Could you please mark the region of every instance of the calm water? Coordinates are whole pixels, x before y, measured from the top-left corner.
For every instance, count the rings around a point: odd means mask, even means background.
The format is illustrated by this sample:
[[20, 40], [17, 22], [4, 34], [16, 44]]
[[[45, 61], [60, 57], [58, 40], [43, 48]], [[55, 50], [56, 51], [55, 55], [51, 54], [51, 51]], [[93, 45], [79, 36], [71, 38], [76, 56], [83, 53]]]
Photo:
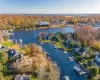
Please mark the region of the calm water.
[[[62, 50], [58, 49], [54, 49], [54, 46], [51, 44], [42, 44], [41, 46], [49, 53], [52, 60], [57, 63], [60, 68], [61, 74], [61, 79], [59, 80], [63, 80], [64, 75], [65, 76], [69, 76], [70, 78], [70, 80], [88, 80], [83, 76], [78, 76], [74, 70], [75, 69], [73, 69], [76, 64], [76, 62], [75, 61], [71, 61], [67, 60], [67, 58], [69, 55], [68, 54], [64, 54]], [[36, 39], [39, 33], [42, 32], [54, 32], [52, 33], [61, 32], [72, 32], [73, 34], [74, 30], [74, 29], [70, 27], [66, 27], [62, 29], [60, 28], [56, 28], [52, 29], [54, 28], [46, 29], [38, 30], [24, 31], [14, 31], [15, 36], [14, 34], [14, 36], [10, 36], [10, 39], [18, 39], [16, 40], [22, 39], [24, 44], [31, 43], [33, 42], [39, 45], [41, 44], [36, 40], [38, 39]]]

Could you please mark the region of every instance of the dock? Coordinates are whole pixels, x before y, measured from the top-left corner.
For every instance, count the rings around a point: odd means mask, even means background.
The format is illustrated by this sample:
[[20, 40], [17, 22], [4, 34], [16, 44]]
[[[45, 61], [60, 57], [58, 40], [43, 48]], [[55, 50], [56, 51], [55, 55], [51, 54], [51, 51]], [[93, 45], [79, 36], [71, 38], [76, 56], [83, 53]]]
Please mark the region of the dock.
[[74, 66], [74, 70], [76, 71], [79, 76], [81, 76], [87, 74], [87, 72], [76, 66]]

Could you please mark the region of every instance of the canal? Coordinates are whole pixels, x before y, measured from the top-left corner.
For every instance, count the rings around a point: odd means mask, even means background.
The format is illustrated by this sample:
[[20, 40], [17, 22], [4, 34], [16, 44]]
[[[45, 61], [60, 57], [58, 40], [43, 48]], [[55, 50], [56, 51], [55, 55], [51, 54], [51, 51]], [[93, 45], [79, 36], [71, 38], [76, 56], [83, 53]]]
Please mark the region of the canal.
[[23, 44], [32, 43], [34, 42], [35, 43], [42, 46], [44, 50], [45, 49], [50, 55], [50, 59], [51, 57], [52, 61], [56, 62], [60, 69], [61, 75], [60, 76], [60, 80], [63, 80], [64, 75], [65, 76], [69, 76], [70, 80], [88, 80], [83, 76], [78, 76], [74, 70], [73, 67], [74, 69], [74, 67], [77, 63], [74, 61], [70, 61], [67, 59], [69, 55], [70, 54], [64, 54], [64, 52], [63, 51], [59, 49], [55, 49], [53, 45], [51, 44], [47, 44], [49, 43], [43, 44], [41, 45], [37, 40], [37, 36], [38, 36], [40, 32], [48, 32], [52, 33], [61, 32], [66, 33], [64, 32], [68, 33], [66, 32], [71, 33], [75, 32], [73, 31], [75, 30], [71, 27], [66, 27], [62, 28], [52, 28], [46, 29], [36, 30], [24, 31], [26, 30], [18, 31], [14, 31], [14, 36], [10, 36], [10, 39], [16, 39], [17, 40], [22, 39], [23, 40]]

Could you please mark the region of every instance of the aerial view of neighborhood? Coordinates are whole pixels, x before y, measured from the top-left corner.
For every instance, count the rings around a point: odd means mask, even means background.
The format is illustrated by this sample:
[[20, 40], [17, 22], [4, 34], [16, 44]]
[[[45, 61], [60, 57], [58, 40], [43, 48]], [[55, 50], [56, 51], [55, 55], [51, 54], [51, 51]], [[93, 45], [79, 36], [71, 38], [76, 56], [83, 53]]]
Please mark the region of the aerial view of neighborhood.
[[0, 3], [0, 80], [100, 80], [100, 0], [1, 0]]

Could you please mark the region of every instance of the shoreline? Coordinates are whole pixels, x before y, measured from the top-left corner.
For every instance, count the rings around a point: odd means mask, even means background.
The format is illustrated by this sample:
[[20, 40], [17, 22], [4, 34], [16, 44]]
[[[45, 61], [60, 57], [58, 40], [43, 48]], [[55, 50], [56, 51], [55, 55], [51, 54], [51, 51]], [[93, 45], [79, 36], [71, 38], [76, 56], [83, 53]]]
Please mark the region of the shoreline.
[[[75, 25], [67, 24], [65, 25], [50, 25], [50, 27], [41, 27], [35, 28], [23, 29], [12, 29], [16, 31], [23, 30], [27, 30], [25, 31], [32, 30], [38, 30], [42, 29], [40, 30], [45, 29], [54, 28], [58, 28], [71, 27], [75, 27]], [[3, 28], [2, 30], [4, 30]], [[8, 30], [7, 28], [6, 30]]]

